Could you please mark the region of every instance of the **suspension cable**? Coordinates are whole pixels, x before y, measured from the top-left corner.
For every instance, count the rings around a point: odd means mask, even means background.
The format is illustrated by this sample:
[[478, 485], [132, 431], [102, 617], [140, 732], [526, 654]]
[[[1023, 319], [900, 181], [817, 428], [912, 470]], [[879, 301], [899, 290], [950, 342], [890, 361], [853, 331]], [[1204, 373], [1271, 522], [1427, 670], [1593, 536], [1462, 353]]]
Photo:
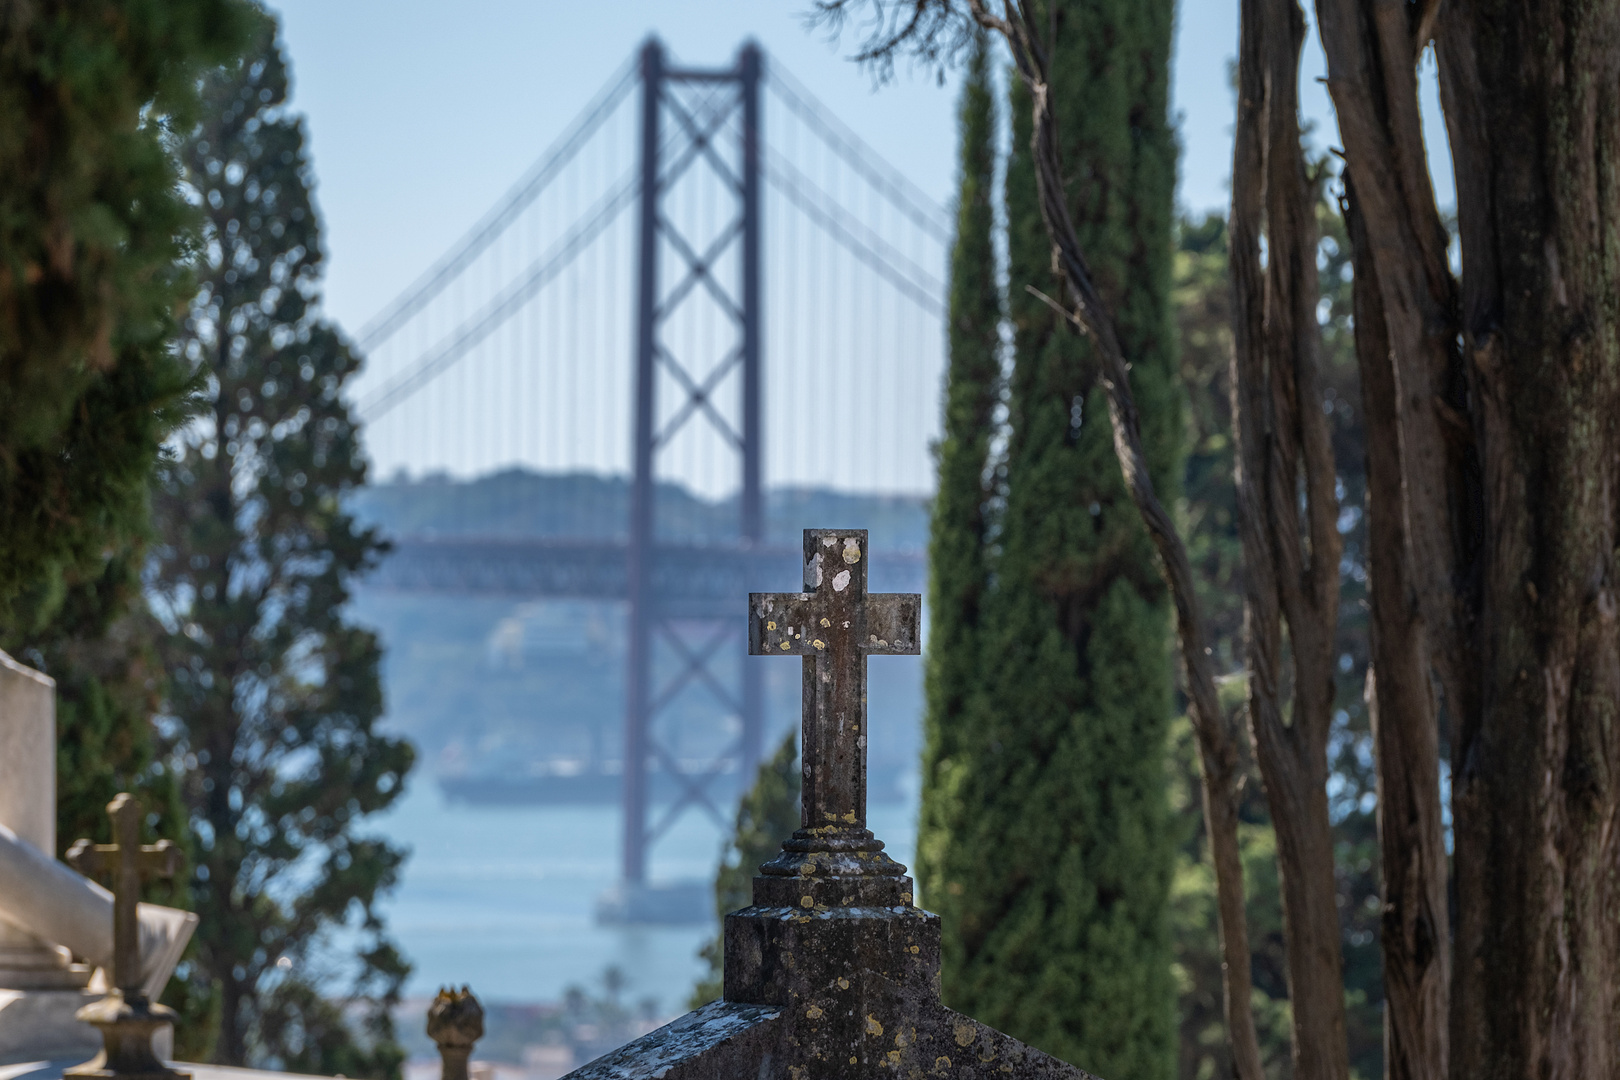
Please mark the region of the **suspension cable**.
[[412, 367], [360, 402], [359, 411], [366, 422], [374, 422], [411, 394], [457, 361], [468, 351], [501, 325], [590, 245], [637, 196], [640, 186], [636, 171], [625, 174], [618, 186], [600, 201], [590, 214], [515, 283], [493, 301], [468, 324], [463, 324], [450, 339], [419, 359]]
[[638, 77], [637, 58], [633, 56], [620, 67], [575, 122], [537, 161], [509, 192], [444, 255], [358, 332], [357, 343], [362, 352], [372, 351], [437, 294], [493, 242], [509, 223], [543, 192], [626, 96]]

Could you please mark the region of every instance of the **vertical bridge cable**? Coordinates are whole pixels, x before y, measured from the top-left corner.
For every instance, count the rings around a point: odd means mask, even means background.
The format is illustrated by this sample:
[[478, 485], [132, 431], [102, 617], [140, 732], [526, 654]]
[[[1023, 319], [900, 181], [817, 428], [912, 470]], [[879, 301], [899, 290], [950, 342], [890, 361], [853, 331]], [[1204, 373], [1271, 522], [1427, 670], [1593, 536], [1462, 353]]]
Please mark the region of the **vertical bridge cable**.
[[368, 352], [392, 335], [401, 325], [465, 271], [493, 243], [500, 239], [520, 214], [540, 196], [591, 139], [607, 117], [615, 112], [637, 80], [633, 56], [618, 70], [569, 129], [470, 231], [393, 301], [363, 326], [355, 337], [360, 350]]

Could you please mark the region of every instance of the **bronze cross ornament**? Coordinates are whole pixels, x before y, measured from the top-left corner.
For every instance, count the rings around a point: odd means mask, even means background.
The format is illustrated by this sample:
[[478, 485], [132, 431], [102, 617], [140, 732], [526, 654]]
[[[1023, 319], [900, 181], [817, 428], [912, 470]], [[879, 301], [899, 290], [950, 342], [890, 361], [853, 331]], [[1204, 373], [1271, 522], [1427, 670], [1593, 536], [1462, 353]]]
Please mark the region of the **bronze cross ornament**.
[[180, 851], [167, 839], [154, 845], [140, 845], [139, 835], [142, 811], [129, 793], [119, 793], [107, 807], [113, 826], [115, 843], [97, 844], [85, 839], [76, 840], [66, 855], [66, 861], [85, 876], [111, 875], [114, 898], [114, 943], [113, 982], [127, 1001], [143, 994], [138, 915], [138, 901], [142, 877], [146, 875], [172, 877], [179, 869]]
[[804, 530], [804, 592], [750, 594], [749, 642], [751, 655], [799, 656], [802, 664], [802, 829], [784, 847], [784, 854], [762, 869], [767, 874], [806, 873], [805, 865], [836, 874], [898, 876], [904, 869], [880, 854], [882, 846], [866, 828], [866, 766], [868, 741], [866, 686], [866, 657], [920, 653], [920, 597], [915, 594], [868, 594], [868, 538], [866, 530]]

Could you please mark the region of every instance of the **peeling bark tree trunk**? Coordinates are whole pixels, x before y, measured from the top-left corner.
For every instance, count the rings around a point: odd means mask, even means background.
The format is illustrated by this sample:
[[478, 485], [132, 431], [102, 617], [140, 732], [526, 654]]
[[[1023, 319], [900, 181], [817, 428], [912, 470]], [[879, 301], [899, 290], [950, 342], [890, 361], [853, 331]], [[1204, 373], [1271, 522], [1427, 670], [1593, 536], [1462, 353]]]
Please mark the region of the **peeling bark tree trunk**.
[[1384, 974], [1386, 1075], [1393, 1080], [1440, 1080], [1447, 1072], [1448, 947], [1447, 870], [1440, 812], [1437, 677], [1452, 711], [1471, 709], [1470, 665], [1459, 629], [1469, 617], [1458, 605], [1457, 493], [1467, 489], [1467, 448], [1456, 419], [1465, 408], [1456, 340], [1455, 287], [1446, 259], [1446, 239], [1428, 176], [1414, 68], [1437, 5], [1390, 4], [1371, 0], [1317, 0], [1318, 15], [1345, 152], [1346, 212], [1352, 237], [1356, 339], [1366, 422], [1372, 661], [1368, 686], [1378, 772]]
[[[1357, 288], [1357, 331], [1369, 428], [1373, 560], [1382, 845], [1388, 899], [1385, 936], [1391, 1075], [1597, 1080], [1620, 1067], [1620, 638], [1615, 547], [1620, 534], [1620, 41], [1620, 4], [1483, 0], [1418, 5], [1360, 0], [1319, 0], [1320, 22], [1348, 166]], [[1446, 267], [1445, 244], [1423, 166], [1411, 64], [1433, 28], [1457, 184], [1463, 270], [1461, 297]], [[1442, 688], [1452, 744], [1456, 903], [1448, 1035], [1437, 1014], [1445, 1005], [1437, 798], [1429, 793], [1430, 673]]]
[[[1402, 480], [1401, 440], [1396, 403], [1398, 393], [1376, 271], [1369, 259], [1356, 259], [1353, 294], [1357, 352], [1366, 427], [1371, 656], [1365, 693], [1372, 723], [1378, 777], [1378, 822], [1383, 910], [1381, 933], [1386, 999], [1384, 1021], [1385, 1071], [1390, 1080], [1444, 1080], [1447, 1063], [1447, 1005], [1449, 998], [1447, 864], [1441, 819], [1437, 706], [1428, 666], [1425, 628], [1412, 582]], [[1355, 201], [1353, 179], [1346, 173], [1345, 215], [1354, 250], [1363, 251], [1368, 243]]]
[[[1319, 375], [1317, 244], [1313, 195], [1301, 150], [1297, 100], [1298, 62], [1306, 28], [1296, 0], [1243, 0], [1241, 21], [1239, 85], [1230, 236], [1234, 303], [1233, 406], [1237, 443], [1237, 499], [1245, 559], [1245, 621], [1251, 733], [1276, 834], [1292, 1012], [1294, 1075], [1319, 1080], [1345, 1080], [1348, 1067], [1333, 841], [1326, 793], [1327, 747], [1333, 704], [1341, 542], [1337, 527], [1336, 476]], [[1261, 267], [1261, 220], [1266, 224], [1267, 260]], [[1284, 721], [1284, 702], [1291, 698], [1291, 720]]]
[[1463, 265], [1462, 330], [1468, 361], [1469, 421], [1479, 460], [1477, 495], [1483, 517], [1474, 558], [1468, 649], [1478, 703], [1453, 717], [1453, 795], [1458, 911], [1451, 1066], [1456, 1077], [1609, 1078], [1620, 1069], [1620, 673], [1616, 551], [1620, 522], [1620, 50], [1620, 4], [1478, 0], [1442, 12], [1437, 47], [1458, 183]]

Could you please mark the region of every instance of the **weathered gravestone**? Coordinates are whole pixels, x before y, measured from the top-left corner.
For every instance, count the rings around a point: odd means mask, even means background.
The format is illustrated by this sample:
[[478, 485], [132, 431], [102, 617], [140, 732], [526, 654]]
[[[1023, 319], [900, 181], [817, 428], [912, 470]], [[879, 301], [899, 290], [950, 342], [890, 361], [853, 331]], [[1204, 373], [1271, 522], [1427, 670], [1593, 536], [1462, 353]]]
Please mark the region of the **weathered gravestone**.
[[750, 596], [750, 653], [801, 658], [803, 674], [803, 824], [754, 880], [752, 906], [726, 916], [723, 998], [571, 1073], [570, 1080], [822, 1080], [826, 1078], [1087, 1078], [1088, 1074], [943, 1006], [939, 989], [940, 935], [938, 917], [913, 905], [912, 882], [866, 827], [866, 657], [918, 653], [920, 598], [912, 594], [867, 594], [867, 536], [864, 530], [805, 530], [805, 592]]

